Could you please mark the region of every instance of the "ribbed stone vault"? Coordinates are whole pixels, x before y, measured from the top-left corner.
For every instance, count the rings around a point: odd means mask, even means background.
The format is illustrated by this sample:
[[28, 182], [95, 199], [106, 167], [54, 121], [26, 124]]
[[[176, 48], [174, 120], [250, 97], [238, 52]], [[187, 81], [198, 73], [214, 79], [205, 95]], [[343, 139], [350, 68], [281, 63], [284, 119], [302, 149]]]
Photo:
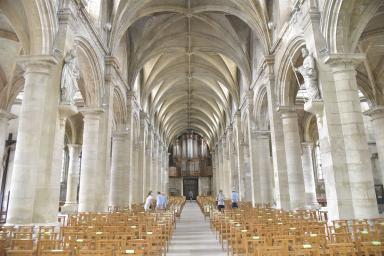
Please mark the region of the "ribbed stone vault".
[[[187, 130], [193, 130], [211, 142], [218, 138], [229, 124], [230, 117], [235, 113], [239, 106], [240, 92], [240, 86], [249, 86], [251, 82], [251, 64], [249, 48], [253, 30], [263, 31], [257, 24], [257, 19], [262, 19], [262, 15], [256, 12], [257, 4], [250, 1], [207, 1], [172, 1], [128, 1], [119, 8], [122, 12], [117, 15], [122, 23], [113, 31], [111, 44], [116, 45], [116, 51], [121, 47], [127, 47], [129, 51], [127, 72], [129, 83], [134, 84], [136, 79], [141, 79], [142, 84], [140, 99], [144, 111], [148, 113], [150, 118], [159, 129], [160, 134], [165, 141], [169, 143]], [[119, 40], [129, 42], [125, 46], [118, 45]]]

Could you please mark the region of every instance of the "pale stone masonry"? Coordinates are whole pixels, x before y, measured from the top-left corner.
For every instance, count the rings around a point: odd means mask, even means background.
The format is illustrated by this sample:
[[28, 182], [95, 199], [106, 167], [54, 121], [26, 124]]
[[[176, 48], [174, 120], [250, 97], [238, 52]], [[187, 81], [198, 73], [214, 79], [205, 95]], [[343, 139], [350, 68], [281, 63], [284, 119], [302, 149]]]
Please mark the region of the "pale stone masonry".
[[[99, 212], [126, 207], [131, 208], [143, 203], [149, 191], [183, 195], [186, 189], [215, 196], [222, 189], [227, 200], [233, 188], [239, 192], [241, 200], [288, 210], [324, 207], [330, 220], [378, 217], [378, 206], [375, 192], [384, 182], [384, 69], [383, 56], [384, 4], [382, 0], [330, 0], [276, 1], [188, 0], [172, 1], [158, 0], [136, 1], [68, 0], [1, 0], [0, 6], [0, 155], [3, 159], [0, 171], [2, 204], [7, 206], [6, 195], [10, 195], [6, 221], [8, 225], [29, 224], [56, 225], [59, 208], [64, 213], [83, 211]], [[321, 94], [313, 98], [306, 88]]]

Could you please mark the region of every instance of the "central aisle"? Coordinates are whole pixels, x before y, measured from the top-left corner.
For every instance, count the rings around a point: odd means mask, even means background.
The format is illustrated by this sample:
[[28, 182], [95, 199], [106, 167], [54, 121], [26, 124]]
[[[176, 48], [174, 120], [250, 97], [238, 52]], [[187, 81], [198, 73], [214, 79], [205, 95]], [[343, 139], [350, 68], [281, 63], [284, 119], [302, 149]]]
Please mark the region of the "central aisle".
[[192, 202], [187, 201], [182, 212], [180, 222], [177, 223], [175, 232], [169, 248], [168, 256], [185, 256], [189, 255], [200, 256], [215, 256], [226, 255], [226, 252], [221, 247], [218, 240], [217, 241], [214, 234], [211, 230], [209, 224], [209, 220], [204, 220], [204, 217], [199, 207], [196, 202]]

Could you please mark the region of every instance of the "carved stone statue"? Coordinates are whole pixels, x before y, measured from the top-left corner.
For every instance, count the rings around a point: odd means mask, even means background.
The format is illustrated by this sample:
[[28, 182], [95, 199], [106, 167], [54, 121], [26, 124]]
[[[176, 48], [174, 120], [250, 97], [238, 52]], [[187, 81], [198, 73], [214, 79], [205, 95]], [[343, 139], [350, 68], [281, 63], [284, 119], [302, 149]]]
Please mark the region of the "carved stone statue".
[[300, 86], [304, 86], [308, 94], [310, 100], [319, 99], [321, 99], [321, 97], [318, 85], [318, 79], [315, 60], [313, 56], [309, 53], [308, 48], [304, 47], [301, 49], [302, 53], [302, 57], [304, 58], [303, 65], [297, 68], [295, 68], [292, 64], [294, 72], [298, 72], [303, 76], [304, 80], [304, 84]]
[[66, 55], [64, 60], [64, 64], [62, 72], [61, 83], [61, 102], [64, 103], [69, 104], [73, 104], [74, 102], [74, 96], [77, 91], [78, 91], [78, 87], [77, 80], [79, 79], [80, 75], [78, 66], [77, 61], [77, 57], [75, 52], [72, 48]]

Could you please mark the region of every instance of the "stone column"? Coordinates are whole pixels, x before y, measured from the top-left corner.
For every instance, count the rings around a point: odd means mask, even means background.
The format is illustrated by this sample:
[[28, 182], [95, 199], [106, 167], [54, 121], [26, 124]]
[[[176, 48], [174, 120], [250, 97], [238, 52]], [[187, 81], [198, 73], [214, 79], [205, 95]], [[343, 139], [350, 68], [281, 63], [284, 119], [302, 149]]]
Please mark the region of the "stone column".
[[159, 144], [158, 155], [157, 174], [157, 189], [158, 191], [163, 192], [162, 189], [162, 178], [164, 170], [163, 166], [164, 160], [164, 153], [163, 155], [164, 150], [164, 146], [162, 142], [160, 140]]
[[66, 200], [65, 204], [62, 208], [62, 212], [69, 213], [77, 212], [78, 208], [77, 198], [79, 182], [80, 174], [80, 157], [82, 146], [78, 144], [67, 144], [69, 152], [69, 165], [68, 170], [67, 183]]
[[138, 155], [138, 167], [139, 173], [142, 177], [141, 181], [140, 194], [139, 194], [141, 202], [145, 200], [148, 190], [149, 185], [147, 185], [147, 181], [149, 181], [147, 175], [147, 170], [149, 167], [148, 163], [147, 165], [148, 160], [146, 155], [147, 133], [148, 128], [147, 127], [147, 117], [146, 113], [142, 112], [140, 112], [140, 133]]
[[[3, 159], [5, 147], [5, 141], [7, 140], [8, 134], [9, 129], [8, 131], [9, 120], [16, 118], [16, 116], [11, 113], [8, 112], [0, 109], [0, 159]], [[0, 169], [0, 183], [1, 185], [3, 174], [3, 167], [1, 164]]]
[[236, 131], [235, 138], [238, 151], [236, 155], [237, 159], [236, 164], [237, 162], [236, 170], [238, 179], [237, 182], [238, 182], [237, 186], [240, 197], [243, 201], [245, 192], [243, 191], [245, 190], [244, 183], [244, 179], [245, 175], [244, 170], [244, 147], [243, 138], [241, 134], [242, 129], [241, 128], [241, 113], [237, 112], [235, 117], [236, 119]]
[[217, 176], [216, 178], [217, 172], [215, 160], [216, 156], [215, 155], [216, 152], [215, 149], [212, 149], [211, 151], [212, 169], [212, 178], [211, 185], [211, 195], [215, 195], [217, 190]]
[[223, 192], [226, 197], [227, 197], [230, 195], [231, 185], [231, 179], [230, 172], [229, 167], [230, 169], [229, 162], [229, 152], [228, 148], [227, 137], [225, 136], [223, 136], [222, 141], [222, 151], [223, 159], [222, 172], [223, 180], [222, 178]]
[[[356, 80], [356, 75], [355, 66], [365, 58], [364, 55], [352, 53], [350, 54], [333, 54], [326, 57], [324, 62], [330, 65], [332, 72], [335, 90], [336, 102], [333, 108], [337, 108], [340, 122], [339, 124], [342, 134], [338, 135], [343, 139], [339, 141], [338, 147], [344, 149], [338, 153], [344, 155], [344, 161], [333, 164], [344, 165], [347, 176], [339, 186], [344, 186], [349, 181], [350, 195], [341, 195], [341, 200], [338, 206], [339, 210], [345, 205], [353, 214], [347, 213], [345, 217], [348, 217], [361, 219], [365, 218], [370, 219], [378, 216], [378, 210], [374, 188], [372, 170], [365, 131], [358, 92], [358, 88]], [[343, 173], [335, 173], [335, 178]], [[327, 201], [328, 199], [328, 190], [327, 192]], [[342, 201], [342, 206], [339, 205]], [[343, 215], [338, 217], [344, 217]]]
[[242, 146], [244, 148], [243, 152], [244, 166], [243, 174], [244, 173], [243, 179], [244, 189], [243, 197], [240, 199], [242, 200], [250, 202], [252, 201], [253, 191], [252, 179], [251, 174], [250, 159], [249, 155], [250, 151], [249, 149], [249, 145], [245, 143], [243, 143]]
[[305, 193], [304, 181], [302, 164], [301, 159], [301, 150], [300, 139], [297, 114], [294, 108], [286, 107], [280, 107], [279, 112], [281, 113], [281, 117], [283, 126], [284, 136], [284, 140], [286, 156], [288, 179], [289, 189], [290, 193], [290, 197], [291, 209], [301, 208], [305, 207], [305, 200], [303, 196]]
[[262, 177], [261, 170], [263, 167], [263, 165], [260, 169], [259, 165], [264, 163], [261, 159], [265, 154], [263, 146], [264, 145], [259, 143], [259, 135], [257, 130], [250, 131], [250, 136], [249, 140], [251, 145], [249, 146], [250, 162], [251, 176], [251, 180], [252, 184], [251, 185], [252, 201], [254, 206], [258, 204], [264, 203], [261, 191], [262, 183]]
[[128, 139], [127, 145], [128, 149], [126, 156], [126, 161], [128, 161], [128, 171], [127, 169], [129, 180], [129, 186], [128, 191], [129, 202], [128, 206], [130, 207], [134, 201], [134, 193], [136, 186], [137, 182], [137, 178], [135, 174], [134, 154], [135, 138], [135, 128], [136, 130], [135, 120], [136, 106], [137, 106], [134, 92], [128, 90], [127, 95], [127, 123]]
[[82, 112], [84, 118], [83, 143], [81, 165], [80, 190], [79, 191], [79, 212], [93, 212], [102, 211], [105, 207], [99, 202], [98, 191], [99, 187], [104, 186], [104, 177], [99, 172], [99, 158], [98, 160], [100, 143], [99, 138], [101, 122], [104, 110], [100, 108], [84, 108]]
[[278, 101], [276, 93], [277, 92], [275, 80], [274, 67], [274, 56], [265, 56], [265, 65], [268, 78], [266, 86], [267, 90], [268, 108], [268, 112], [270, 124], [271, 136], [271, 145], [273, 165], [274, 181], [274, 197], [275, 207], [285, 209], [290, 209], [290, 199], [286, 161], [284, 139], [284, 135], [282, 125], [282, 121], [279, 114], [276, 110]]
[[[375, 106], [366, 112], [364, 113], [371, 117], [372, 125], [372, 127], [374, 131], [374, 133], [378, 155], [381, 178], [384, 179], [384, 105], [379, 105], [381, 106]], [[384, 180], [381, 180], [381, 184], [384, 184]]]
[[273, 199], [271, 181], [272, 172], [272, 168], [270, 160], [269, 137], [269, 131], [256, 130], [253, 133], [252, 143], [254, 143], [255, 153], [253, 156], [256, 161], [255, 166], [257, 171], [256, 172], [260, 181], [259, 186], [261, 187], [257, 191], [260, 195], [261, 203], [265, 204], [272, 203], [272, 197]]
[[219, 139], [218, 146], [217, 161], [218, 165], [218, 177], [219, 185], [218, 190], [223, 190], [224, 192], [224, 179], [223, 162], [223, 139], [221, 139], [223, 138]]
[[318, 208], [319, 206], [316, 195], [316, 188], [314, 176], [313, 164], [312, 157], [313, 147], [313, 143], [309, 142], [303, 142], [302, 145], [302, 155], [301, 157], [302, 161], [303, 171], [305, 190], [305, 202], [307, 207], [310, 208]]
[[152, 191], [156, 192], [158, 191], [157, 186], [157, 175], [158, 151], [159, 144], [158, 142], [157, 135], [154, 135], [153, 138], [152, 158], [151, 179], [151, 186], [150, 186]]
[[152, 172], [152, 154], [153, 140], [153, 136], [151, 127], [149, 125], [148, 130], [146, 146], [145, 151], [146, 149], [146, 154], [145, 158], [146, 160], [146, 186], [144, 191], [145, 197], [146, 197], [149, 191], [153, 189], [152, 186], [153, 181]]
[[162, 160], [163, 165], [162, 182], [162, 192], [166, 193], [167, 189], [168, 190], [166, 185], [167, 181], [168, 171], [168, 153], [166, 145], [164, 145], [163, 158], [163, 162]]
[[[55, 146], [53, 154], [52, 168], [57, 175], [56, 179], [60, 180], [60, 173], [62, 172], [63, 160], [63, 154], [65, 134], [65, 127], [67, 118], [77, 113], [77, 107], [73, 105], [67, 104], [59, 104], [59, 111], [57, 121], [55, 139]], [[56, 182], [49, 187], [55, 190], [53, 194], [58, 195], [54, 198], [52, 198], [52, 204], [58, 204], [60, 192], [60, 182]]]
[[261, 185], [260, 174], [258, 173], [257, 162], [257, 154], [258, 154], [256, 142], [256, 137], [254, 136], [255, 126], [253, 115], [253, 111], [254, 107], [253, 102], [253, 91], [247, 91], [247, 101], [246, 105], [247, 117], [247, 133], [249, 144], [248, 143], [249, 155], [249, 161], [251, 184], [251, 190], [252, 202], [253, 206], [262, 203], [261, 195], [260, 190]]
[[[51, 197], [58, 197], [49, 190], [47, 190], [43, 193], [43, 187], [51, 181], [58, 183], [60, 182], [52, 171], [52, 161], [54, 145], [58, 100], [59, 96], [57, 91], [52, 84], [56, 59], [51, 56], [29, 56], [19, 62], [25, 65], [25, 71], [24, 76], [25, 80], [24, 91], [24, 95], [19, 117], [19, 125], [10, 192], [10, 199], [7, 220], [7, 224], [57, 223], [58, 202], [51, 206]], [[36, 216], [36, 203], [40, 208], [38, 212], [47, 211], [41, 216]], [[38, 187], [36, 183], [40, 183]]]
[[136, 204], [142, 201], [139, 198], [139, 190], [141, 190], [142, 177], [141, 170], [138, 169], [138, 165], [139, 147], [140, 147], [139, 143], [134, 143], [132, 146], [132, 161], [130, 178], [132, 181], [132, 204]]
[[227, 146], [228, 150], [228, 172], [230, 183], [229, 182], [228, 192], [226, 192], [230, 195], [232, 191], [232, 188], [235, 187], [235, 189], [238, 189], [239, 181], [238, 182], [237, 162], [237, 153], [234, 147], [234, 142], [233, 129], [234, 128], [230, 127], [227, 130], [227, 138], [228, 142]]
[[112, 141], [112, 148], [111, 171], [110, 199], [109, 205], [111, 206], [123, 208], [125, 207], [129, 207], [129, 181], [130, 177], [129, 172], [129, 162], [127, 156], [129, 153], [129, 137], [127, 131], [118, 131], [113, 134]]
[[167, 151], [166, 154], [166, 161], [165, 168], [166, 166], [165, 175], [165, 185], [164, 185], [165, 187], [164, 192], [167, 194], [169, 194], [169, 159], [171, 154]]

